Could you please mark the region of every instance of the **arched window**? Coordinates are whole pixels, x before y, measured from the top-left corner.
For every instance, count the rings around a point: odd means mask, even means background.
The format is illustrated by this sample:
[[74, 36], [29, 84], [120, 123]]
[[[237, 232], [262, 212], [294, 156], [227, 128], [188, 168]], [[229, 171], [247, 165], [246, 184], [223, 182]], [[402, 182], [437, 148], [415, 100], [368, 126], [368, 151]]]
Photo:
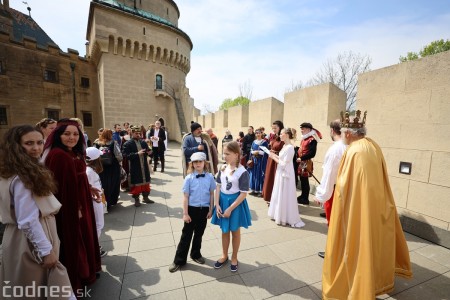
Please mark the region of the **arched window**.
[[158, 90], [162, 90], [163, 86], [163, 80], [162, 75], [158, 74], [156, 76], [156, 89]]

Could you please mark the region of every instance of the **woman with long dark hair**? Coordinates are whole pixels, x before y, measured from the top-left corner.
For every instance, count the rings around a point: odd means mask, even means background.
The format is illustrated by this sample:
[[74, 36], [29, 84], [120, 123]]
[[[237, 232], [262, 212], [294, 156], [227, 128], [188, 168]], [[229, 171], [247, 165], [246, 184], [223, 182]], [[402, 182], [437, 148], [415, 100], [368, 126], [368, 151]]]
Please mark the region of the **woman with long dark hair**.
[[[56, 298], [61, 299], [71, 298], [72, 290], [66, 269], [58, 260], [60, 246], [56, 226], [55, 215], [62, 206], [53, 195], [56, 190], [56, 185], [50, 171], [38, 161], [44, 148], [44, 136], [40, 129], [29, 125], [14, 126], [6, 132], [0, 146], [0, 209], [0, 214], [2, 221], [6, 226], [2, 243], [3, 252], [0, 271], [0, 290], [4, 291], [8, 285], [11, 290], [15, 287], [25, 287], [34, 285], [38, 287], [56, 286], [61, 294]], [[46, 299], [45, 295], [36, 294], [34, 299]], [[68, 294], [63, 295], [64, 291]]]
[[96, 229], [92, 198], [99, 196], [96, 189], [91, 188], [86, 175], [85, 152], [86, 147], [82, 132], [77, 122], [69, 119], [58, 120], [57, 126], [46, 141], [45, 148], [48, 153], [44, 153], [45, 164], [53, 173], [59, 189], [55, 195], [63, 206], [56, 216], [58, 233], [61, 243], [60, 261], [66, 266], [72, 286], [75, 290], [79, 289], [84, 285], [92, 284], [96, 279], [96, 275], [101, 269], [100, 251]]
[[[277, 170], [277, 162], [269, 157], [267, 161], [267, 166], [266, 166], [264, 183], [263, 188], [263, 197], [265, 201], [270, 202], [271, 199], [276, 170]], [[270, 151], [275, 154], [278, 155], [285, 143], [280, 139], [280, 134], [282, 129], [284, 129], [284, 124], [278, 120], [273, 122], [272, 127], [273, 133], [270, 134], [269, 139], [269, 143]]]

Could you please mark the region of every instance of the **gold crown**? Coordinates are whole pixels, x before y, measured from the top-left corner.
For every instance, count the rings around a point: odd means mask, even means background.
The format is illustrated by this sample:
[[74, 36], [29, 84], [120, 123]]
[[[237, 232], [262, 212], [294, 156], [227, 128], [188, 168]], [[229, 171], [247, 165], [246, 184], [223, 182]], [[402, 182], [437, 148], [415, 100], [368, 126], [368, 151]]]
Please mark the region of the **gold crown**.
[[359, 122], [361, 118], [361, 111], [357, 110], [353, 119], [353, 121], [350, 121], [350, 116], [349, 112], [345, 112], [341, 111], [340, 116], [341, 114], [341, 128], [360, 128], [364, 127], [366, 121], [367, 111], [364, 112], [364, 114], [363, 118], [361, 122]]
[[137, 126], [131, 125], [130, 128], [132, 132], [139, 132], [141, 131], [141, 127], [139, 126]]

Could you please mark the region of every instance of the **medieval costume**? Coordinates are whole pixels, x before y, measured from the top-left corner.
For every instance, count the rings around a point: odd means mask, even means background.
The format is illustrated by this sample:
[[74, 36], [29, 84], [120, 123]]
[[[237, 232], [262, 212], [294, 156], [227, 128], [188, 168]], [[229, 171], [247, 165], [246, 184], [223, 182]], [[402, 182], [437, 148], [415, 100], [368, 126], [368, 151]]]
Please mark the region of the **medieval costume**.
[[329, 225], [330, 219], [333, 200], [334, 184], [335, 186], [339, 166], [342, 156], [346, 149], [346, 145], [340, 140], [334, 142], [332, 146], [330, 147], [326, 153], [322, 167], [323, 169], [323, 174], [321, 179], [320, 184], [316, 189], [315, 197], [319, 202], [323, 203], [327, 221]]
[[[136, 207], [140, 206], [140, 194], [142, 193], [144, 203], [153, 203], [155, 202], [149, 199], [150, 189], [150, 174], [149, 165], [147, 160], [150, 149], [146, 142], [144, 140], [135, 137], [135, 133], [141, 132], [140, 127], [131, 126], [133, 138], [125, 143], [123, 149], [123, 156], [128, 159], [129, 167], [129, 184], [130, 192], [135, 201], [135, 205]], [[146, 151], [138, 153], [142, 150]]]
[[104, 163], [103, 159], [102, 161], [103, 171], [99, 174], [101, 181], [102, 186], [104, 190], [104, 194], [107, 204], [108, 209], [112, 206], [117, 204], [119, 197], [120, 193], [121, 175], [121, 163], [123, 158], [120, 149], [119, 144], [114, 140], [109, 141], [104, 144], [101, 142], [94, 143], [94, 147], [101, 150], [105, 153], [105, 149], [110, 156], [109, 163]]
[[[276, 172], [277, 168], [277, 163], [273, 159], [269, 157], [267, 161], [267, 166], [266, 166], [264, 182], [263, 187], [263, 197], [265, 201], [270, 202], [271, 200], [273, 186]], [[272, 134], [274, 135], [270, 135], [270, 139], [269, 143], [271, 151], [278, 155], [285, 143], [279, 139], [278, 135]]]
[[399, 219], [389, 182], [386, 165], [381, 149], [375, 142], [368, 138], [362, 138], [351, 143], [342, 158], [338, 172], [334, 196], [334, 203], [328, 233], [323, 270], [322, 284], [323, 288], [323, 299], [375, 299], [376, 295], [386, 294], [394, 289], [395, 274], [408, 278], [412, 276], [408, 249]]
[[218, 172], [217, 168], [218, 162], [218, 157], [217, 150], [213, 142], [208, 134], [204, 133], [197, 137], [192, 134], [192, 132], [201, 127], [199, 123], [192, 123], [191, 126], [191, 133], [186, 134], [182, 137], [182, 154], [183, 178], [186, 177], [186, 172], [188, 164], [190, 160], [191, 155], [196, 152], [199, 152], [198, 148], [199, 144], [204, 146], [204, 150], [202, 152], [206, 154], [209, 165], [209, 170], [212, 174], [216, 174]]
[[[60, 247], [60, 242], [57, 232], [55, 217], [62, 205], [52, 194], [44, 197], [35, 196], [24, 184], [18, 176], [7, 179], [0, 178], [0, 214], [2, 222], [7, 225], [3, 237], [2, 245], [3, 249], [0, 271], [0, 290], [4, 292], [9, 285], [11, 292], [15, 286], [25, 287], [34, 285], [38, 287], [58, 287], [58, 299], [69, 299], [73, 294], [66, 268], [59, 261], [53, 269], [46, 269], [41, 265], [43, 257], [48, 255], [52, 251], [58, 258]], [[47, 299], [45, 293], [40, 294], [37, 288], [34, 292], [33, 299]], [[7, 297], [2, 292], [2, 297]]]
[[277, 165], [277, 170], [275, 176], [273, 189], [271, 197], [271, 201], [268, 212], [269, 217], [274, 220], [277, 225], [288, 225], [299, 228], [305, 225], [299, 216], [298, 207], [296, 200], [296, 190], [292, 157], [294, 156], [294, 146], [290, 144], [285, 144], [279, 153], [279, 161]]
[[[258, 140], [254, 140], [251, 146], [250, 156], [250, 160], [252, 161], [253, 166], [248, 166], [247, 170], [250, 176], [250, 189], [252, 190], [252, 194], [260, 194], [262, 193], [265, 174], [268, 156], [268, 155], [258, 147], [263, 146], [268, 148], [268, 143], [263, 139]], [[252, 153], [258, 150], [258, 154], [254, 154]]]
[[[128, 179], [129, 175], [129, 168], [128, 159], [122, 155], [122, 168], [125, 172], [127, 176], [126, 176]], [[126, 134], [122, 137], [121, 150], [122, 153], [123, 151], [123, 147], [126, 142], [130, 140], [130, 135], [125, 131]], [[121, 189], [126, 191], [129, 190], [128, 180], [125, 180], [121, 181]]]
[[85, 145], [83, 141], [82, 154], [65, 148], [57, 143], [59, 138], [54, 135], [61, 135], [68, 126], [74, 126], [78, 128], [80, 139], [83, 136], [76, 121], [59, 121], [57, 127], [48, 138], [45, 145], [45, 150], [50, 150], [45, 158], [45, 164], [53, 173], [58, 187], [55, 196], [63, 206], [56, 216], [57, 230], [61, 242], [59, 259], [67, 269], [72, 287], [75, 291], [85, 285], [89, 285], [95, 282], [97, 272], [101, 271], [101, 260], [91, 191], [86, 173], [86, 165], [84, 159]]
[[310, 123], [303, 123], [299, 126], [302, 128], [308, 128], [312, 130], [303, 136], [298, 151], [298, 157], [301, 161], [299, 162], [298, 169], [298, 175], [300, 176], [301, 188], [302, 193], [297, 199], [298, 203], [301, 204], [309, 205], [309, 196], [310, 190], [309, 177], [311, 177], [313, 170], [313, 165], [312, 158], [314, 158], [317, 150], [317, 141], [322, 138], [321, 134], [318, 130], [314, 129]]

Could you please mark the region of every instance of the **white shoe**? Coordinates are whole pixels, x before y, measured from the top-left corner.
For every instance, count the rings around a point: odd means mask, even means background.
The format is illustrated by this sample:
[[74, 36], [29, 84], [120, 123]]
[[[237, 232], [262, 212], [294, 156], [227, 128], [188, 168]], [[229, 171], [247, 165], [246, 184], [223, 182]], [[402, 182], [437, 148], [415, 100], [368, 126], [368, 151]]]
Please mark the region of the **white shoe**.
[[300, 221], [292, 225], [291, 226], [291, 227], [300, 228], [304, 227], [305, 225], [305, 223], [301, 221]]

